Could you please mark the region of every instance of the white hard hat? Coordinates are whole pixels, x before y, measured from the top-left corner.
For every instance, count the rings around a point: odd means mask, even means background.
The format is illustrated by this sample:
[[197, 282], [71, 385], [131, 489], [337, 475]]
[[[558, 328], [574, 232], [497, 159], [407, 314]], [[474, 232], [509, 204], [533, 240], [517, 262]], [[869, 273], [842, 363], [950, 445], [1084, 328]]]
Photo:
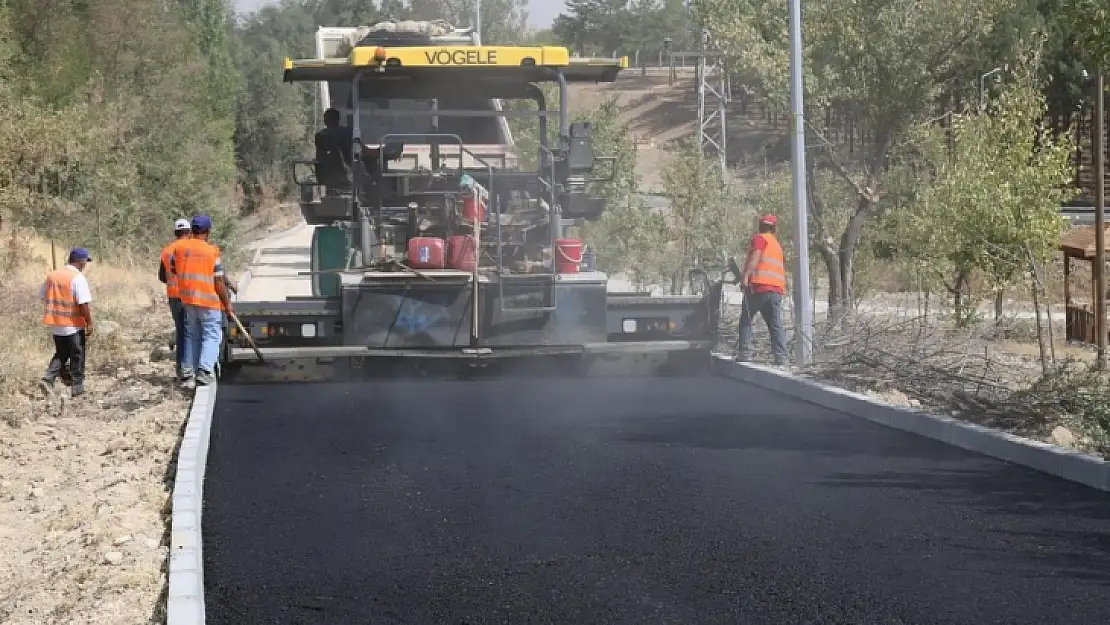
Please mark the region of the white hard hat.
[[191, 229], [190, 221], [187, 219], [179, 219], [175, 221], [174, 230], [176, 231], [187, 230]]

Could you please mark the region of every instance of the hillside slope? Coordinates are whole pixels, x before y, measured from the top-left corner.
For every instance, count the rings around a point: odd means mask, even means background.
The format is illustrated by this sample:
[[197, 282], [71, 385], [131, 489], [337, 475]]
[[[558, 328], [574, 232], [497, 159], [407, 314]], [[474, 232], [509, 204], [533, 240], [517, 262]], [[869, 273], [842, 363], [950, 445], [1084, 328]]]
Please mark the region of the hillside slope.
[[[620, 119], [629, 124], [637, 145], [637, 172], [640, 176], [641, 190], [646, 193], [661, 192], [661, 175], [667, 160], [667, 151], [682, 140], [696, 137], [698, 116], [696, 83], [692, 71], [680, 71], [673, 85], [666, 71], [649, 71], [643, 76], [639, 70], [627, 70], [616, 82], [571, 86], [571, 110], [581, 110], [595, 107], [614, 97], [620, 109]], [[736, 169], [732, 174], [743, 176], [746, 168], [766, 162], [780, 162], [789, 157], [785, 121], [763, 113], [759, 106], [745, 107], [734, 101], [728, 107], [728, 162]]]

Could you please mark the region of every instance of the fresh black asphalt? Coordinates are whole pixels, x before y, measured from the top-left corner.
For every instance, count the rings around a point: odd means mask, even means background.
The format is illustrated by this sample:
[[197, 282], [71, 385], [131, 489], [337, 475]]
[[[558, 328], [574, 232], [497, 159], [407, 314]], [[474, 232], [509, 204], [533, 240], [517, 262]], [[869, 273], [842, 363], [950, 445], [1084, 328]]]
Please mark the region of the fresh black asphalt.
[[1093, 490], [724, 379], [606, 378], [463, 381], [419, 380], [321, 384], [221, 385], [208, 458], [203, 522], [207, 621], [209, 625], [290, 624], [482, 624], [486, 623], [769, 624], [1094, 624], [1110, 621], [1110, 497]]

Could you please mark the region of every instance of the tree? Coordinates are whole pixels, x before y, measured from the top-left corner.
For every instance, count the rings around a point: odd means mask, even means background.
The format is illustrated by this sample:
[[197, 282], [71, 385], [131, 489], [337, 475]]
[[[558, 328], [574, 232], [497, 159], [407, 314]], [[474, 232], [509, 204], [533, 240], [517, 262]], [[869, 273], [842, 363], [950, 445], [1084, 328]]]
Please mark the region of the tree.
[[87, 0], [80, 2], [18, 0], [7, 4], [10, 33], [5, 39], [10, 71], [4, 75], [0, 106], [0, 141], [7, 167], [0, 167], [0, 201], [18, 226], [34, 228], [56, 240], [81, 243], [99, 249], [123, 247], [142, 252], [161, 246], [174, 218], [203, 211], [218, 219], [230, 213], [234, 164], [228, 142], [229, 116], [214, 106], [208, 89], [197, 89], [211, 77], [209, 61], [184, 14], [158, 0]]
[[[803, 16], [806, 97], [809, 107], [835, 105], [852, 113], [871, 138], [857, 156], [829, 145], [811, 154], [808, 176], [813, 190], [815, 168], [825, 168], [835, 173], [856, 199], [840, 231], [828, 226], [832, 220], [820, 195], [811, 191], [812, 241], [828, 272], [830, 313], [845, 313], [853, 299], [854, 261], [865, 227], [884, 209], [885, 179], [890, 154], [916, 123], [933, 115], [938, 97], [953, 80], [961, 77], [961, 63], [968, 48], [992, 31], [992, 26], [1013, 4], [1013, 0], [896, 0], [888, 2], [857, 2], [853, 0], [832, 0], [807, 6]], [[693, 0], [693, 7], [713, 37], [722, 44], [740, 78], [773, 102], [785, 107], [789, 100], [789, 64], [786, 3], [767, 0]], [[811, 143], [821, 144], [825, 138], [818, 120], [811, 116], [807, 119]]]
[[1035, 72], [1040, 54], [1028, 54], [1005, 80], [1001, 95], [987, 110], [961, 116], [955, 122], [951, 151], [944, 130], [931, 125], [917, 127], [916, 144], [921, 156], [920, 171], [932, 173], [926, 186], [897, 217], [901, 238], [910, 243], [902, 252], [914, 261], [926, 263], [953, 296], [958, 324], [970, 322], [975, 307], [967, 287], [974, 271], [984, 273], [992, 287], [999, 290], [1019, 274], [1038, 275], [1040, 266], [1053, 258], [1064, 224], [1058, 208], [1072, 190], [1070, 160], [1074, 146], [1067, 133], [1056, 137], [1045, 121], [1044, 79]]
[[1061, 13], [1064, 20], [1069, 26], [1073, 34], [1077, 46], [1085, 57], [1098, 68], [1105, 72], [1110, 64], [1110, 5], [1101, 0], [1063, 0]]
[[[210, 102], [210, 107], [215, 117], [230, 123], [233, 119], [236, 101], [236, 94], [239, 89], [238, 75], [232, 56], [231, 42], [232, 24], [230, 18], [231, 10], [226, 0], [179, 0], [186, 22], [195, 33], [197, 47], [206, 60], [206, 88]], [[229, 125], [227, 135], [231, 134]]]
[[746, 234], [744, 228], [747, 224], [740, 217], [735, 197], [723, 179], [716, 159], [708, 158], [695, 142], [687, 141], [673, 153], [663, 176], [663, 187], [670, 209], [663, 217], [664, 226], [663, 239], [666, 243], [668, 253], [664, 254], [661, 272], [670, 279], [672, 293], [680, 293], [687, 277], [686, 272], [693, 268], [721, 267], [724, 259], [737, 253]]
[[615, 53], [655, 55], [662, 51], [665, 39], [670, 38], [675, 50], [685, 49], [692, 41], [689, 14], [682, 0], [570, 0], [567, 4], [567, 12], [557, 16], [551, 31], [562, 43], [581, 55], [611, 55]]

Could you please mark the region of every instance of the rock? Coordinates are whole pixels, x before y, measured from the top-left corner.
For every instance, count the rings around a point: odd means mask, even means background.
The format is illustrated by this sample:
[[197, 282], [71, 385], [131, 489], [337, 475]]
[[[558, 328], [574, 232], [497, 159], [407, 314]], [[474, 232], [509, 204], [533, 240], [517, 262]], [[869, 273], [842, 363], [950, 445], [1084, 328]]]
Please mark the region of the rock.
[[149, 358], [151, 362], [158, 362], [169, 359], [172, 355], [169, 349], [168, 349], [163, 345], [157, 345], [151, 352]]
[[1052, 432], [1048, 441], [1055, 445], [1067, 448], [1075, 448], [1078, 441], [1078, 438], [1069, 430], [1062, 426], [1057, 426]]
[[884, 399], [889, 403], [900, 406], [911, 406], [910, 399], [904, 393], [897, 389], [891, 389], [885, 393]]
[[145, 541], [145, 546], [149, 549], [156, 549], [160, 546], [160, 542], [157, 540], [152, 538]]
[[113, 551], [105, 554], [104, 558], [104, 562], [108, 564], [114, 565], [118, 565], [122, 563], [123, 559], [123, 554], [117, 551]]
[[111, 337], [119, 334], [121, 327], [119, 323], [109, 320], [104, 321], [100, 321], [94, 329], [96, 335], [105, 338]]
[[129, 542], [133, 539], [131, 535], [125, 535], [117, 538], [113, 541], [113, 546], [120, 546]]

